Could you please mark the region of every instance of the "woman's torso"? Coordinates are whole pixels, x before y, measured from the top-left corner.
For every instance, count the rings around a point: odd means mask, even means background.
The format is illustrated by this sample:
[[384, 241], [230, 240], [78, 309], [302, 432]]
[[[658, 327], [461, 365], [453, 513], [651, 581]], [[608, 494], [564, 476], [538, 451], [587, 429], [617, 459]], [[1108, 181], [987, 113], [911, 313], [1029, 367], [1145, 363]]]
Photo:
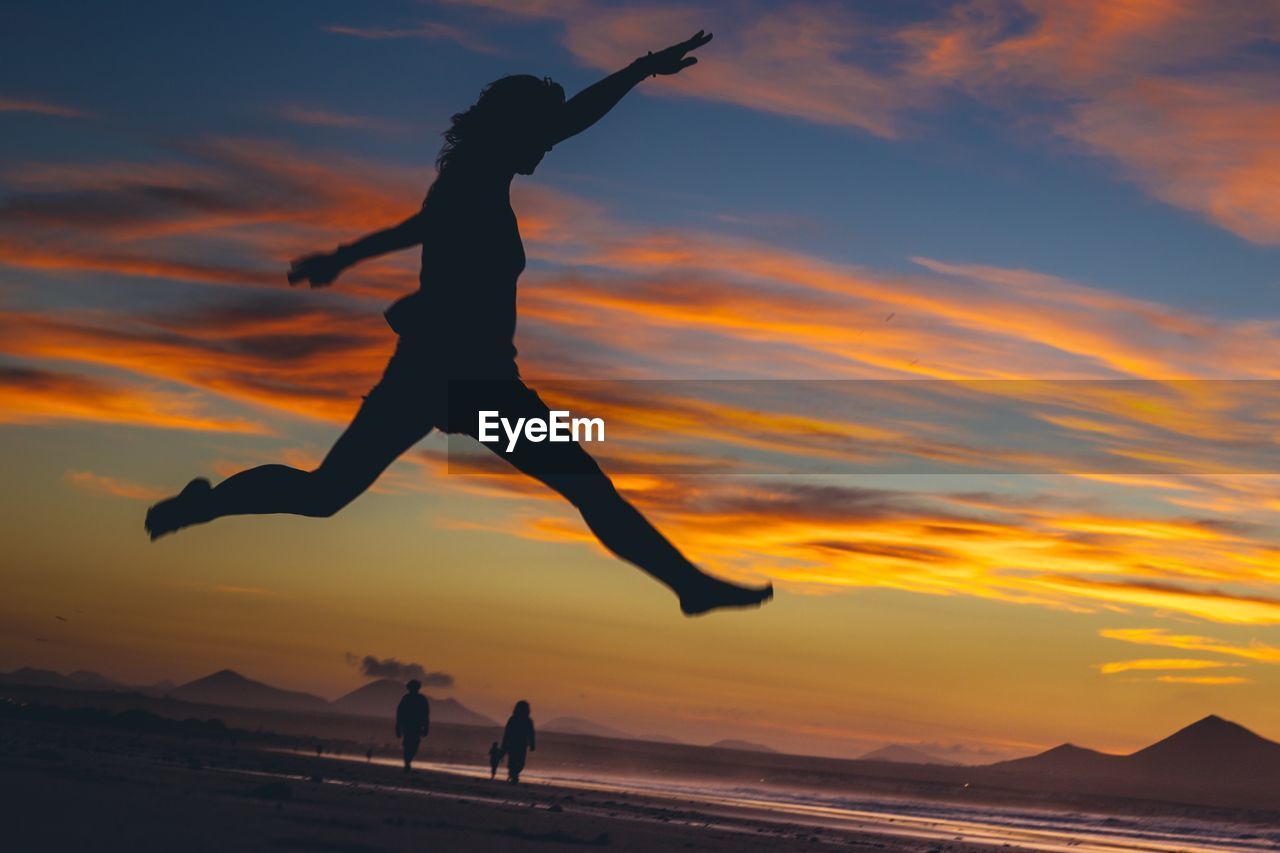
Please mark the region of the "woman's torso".
[[492, 373], [497, 367], [514, 364], [517, 281], [526, 261], [517, 221], [505, 188], [485, 187], [457, 179], [442, 183], [438, 181], [424, 203], [422, 257], [419, 291], [397, 302], [387, 313], [388, 321], [403, 338], [412, 340], [454, 372]]

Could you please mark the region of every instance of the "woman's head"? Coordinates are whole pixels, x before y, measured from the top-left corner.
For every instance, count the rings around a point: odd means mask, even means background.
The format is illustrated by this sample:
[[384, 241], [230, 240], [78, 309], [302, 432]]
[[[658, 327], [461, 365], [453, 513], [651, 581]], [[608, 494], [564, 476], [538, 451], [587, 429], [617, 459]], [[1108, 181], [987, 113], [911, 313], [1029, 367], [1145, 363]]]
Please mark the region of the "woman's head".
[[452, 117], [451, 127], [444, 133], [445, 143], [436, 162], [441, 172], [465, 161], [506, 168], [521, 174], [531, 174], [553, 142], [565, 101], [563, 88], [549, 78], [540, 78], [530, 75], [514, 75], [499, 79], [485, 87], [476, 103], [467, 110]]
[[531, 712], [530, 705], [527, 700], [520, 700], [515, 705], [513, 712], [513, 716], [520, 718], [529, 717]]

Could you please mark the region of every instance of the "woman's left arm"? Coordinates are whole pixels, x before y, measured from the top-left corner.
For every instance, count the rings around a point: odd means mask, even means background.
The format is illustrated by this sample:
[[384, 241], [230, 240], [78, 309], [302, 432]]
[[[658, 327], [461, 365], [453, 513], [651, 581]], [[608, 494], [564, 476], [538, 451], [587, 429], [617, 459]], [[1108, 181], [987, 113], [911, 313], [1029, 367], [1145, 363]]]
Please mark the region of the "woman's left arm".
[[566, 102], [562, 121], [553, 133], [548, 145], [553, 145], [583, 131], [595, 123], [614, 107], [634, 86], [649, 76], [675, 74], [698, 61], [696, 57], [687, 56], [688, 53], [706, 44], [712, 39], [712, 35], [700, 31], [689, 39], [638, 59], [626, 67], [588, 87]]

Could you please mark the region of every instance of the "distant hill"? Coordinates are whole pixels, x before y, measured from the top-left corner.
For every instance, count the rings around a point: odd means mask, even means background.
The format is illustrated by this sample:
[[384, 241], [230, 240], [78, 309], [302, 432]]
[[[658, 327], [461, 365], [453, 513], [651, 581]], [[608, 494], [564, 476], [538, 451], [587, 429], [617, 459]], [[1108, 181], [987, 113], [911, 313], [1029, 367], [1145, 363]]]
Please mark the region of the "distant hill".
[[872, 761], [878, 761], [907, 764], [930, 764], [952, 766], [958, 766], [958, 762], [937, 757], [917, 748], [898, 744], [893, 744], [872, 751], [861, 756], [859, 760]]
[[86, 689], [103, 691], [112, 690], [130, 690], [134, 688], [95, 672], [84, 670], [77, 670], [67, 676], [68, 680]]
[[1082, 777], [1112, 772], [1123, 757], [1104, 753], [1066, 743], [1034, 756], [995, 763], [987, 766], [991, 768], [1026, 773], [1037, 773], [1052, 776]]
[[0, 682], [11, 684], [16, 684], [67, 689], [75, 689], [76, 685], [65, 676], [54, 671], [27, 667], [22, 667], [11, 672], [5, 673], [0, 673]]
[[8, 673], [0, 673], [0, 683], [17, 684], [75, 690], [112, 691], [131, 690], [128, 686], [95, 672], [79, 670], [65, 676], [55, 671], [28, 667], [24, 667]]
[[[369, 683], [331, 702], [330, 709], [336, 712], [362, 716], [392, 719], [401, 697], [406, 693], [403, 682], [391, 679], [381, 679]], [[433, 722], [478, 726], [499, 727], [497, 722], [464, 706], [455, 699], [429, 697], [430, 716]]]
[[159, 698], [169, 695], [177, 686], [172, 680], [164, 679], [150, 685], [141, 685], [134, 688], [136, 691], [146, 696]]
[[168, 695], [179, 700], [204, 704], [236, 707], [309, 712], [323, 712], [330, 709], [329, 703], [321, 697], [306, 693], [281, 689], [247, 678], [232, 670], [226, 669], [174, 688]]
[[737, 739], [723, 739], [708, 745], [712, 748], [767, 753], [777, 753], [779, 751], [768, 746], [749, 741]]
[[676, 745], [687, 745], [686, 741], [666, 735], [651, 733], [641, 733], [634, 736], [636, 740], [646, 741], [656, 743]]
[[623, 739], [634, 739], [633, 735], [622, 731], [584, 718], [566, 716], [555, 718], [538, 726], [543, 731], [567, 734]]
[[1138, 783], [1168, 784], [1179, 781], [1201, 785], [1223, 784], [1233, 786], [1252, 780], [1273, 782], [1280, 779], [1280, 744], [1264, 738], [1239, 725], [1211, 714], [1162, 740], [1130, 755], [1114, 755], [1065, 744], [1035, 756], [988, 765], [992, 769], [1048, 777], [1086, 779], [1128, 780]]
[[1165, 776], [1216, 778], [1224, 779], [1244, 777], [1280, 779], [1280, 744], [1266, 739], [1235, 723], [1210, 715], [1160, 741], [1125, 758], [1127, 764], [1145, 774]]

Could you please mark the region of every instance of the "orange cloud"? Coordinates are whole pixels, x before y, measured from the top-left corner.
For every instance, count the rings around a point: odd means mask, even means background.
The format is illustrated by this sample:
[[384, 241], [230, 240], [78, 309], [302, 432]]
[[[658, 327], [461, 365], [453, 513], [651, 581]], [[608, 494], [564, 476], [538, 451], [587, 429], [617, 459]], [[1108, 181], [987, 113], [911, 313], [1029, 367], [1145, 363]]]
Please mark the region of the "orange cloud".
[[1204, 686], [1226, 686], [1250, 683], [1250, 679], [1234, 676], [1187, 676], [1163, 675], [1157, 677], [1157, 681], [1165, 683], [1180, 684], [1188, 684]]
[[[1280, 6], [1237, 0], [1208, 4], [1191, 0], [1145, 0], [1122, 3], [1094, 0], [1065, 3], [1051, 0], [972, 0], [955, 4], [938, 19], [906, 27], [900, 36], [914, 55], [911, 72], [922, 78], [959, 87], [982, 98], [1042, 113], [1061, 135], [1119, 163], [1125, 174], [1159, 199], [1205, 216], [1219, 226], [1257, 243], [1280, 244], [1280, 205], [1276, 201], [1280, 170], [1272, 142], [1280, 125], [1280, 101], [1274, 93], [1277, 67], [1249, 49], [1280, 35]], [[1033, 92], [1041, 101], [1029, 104], [1025, 92]]]
[[1280, 664], [1280, 648], [1256, 641], [1246, 645], [1195, 635], [1176, 634], [1162, 628], [1138, 628], [1134, 629], [1104, 629], [1099, 632], [1099, 636], [1135, 644], [1204, 652], [1237, 657], [1258, 663]]
[[1101, 674], [1114, 674], [1138, 670], [1188, 670], [1209, 669], [1227, 667], [1241, 667], [1245, 664], [1193, 659], [1139, 659], [1133, 660], [1110, 662], [1098, 665]]
[[1204, 80], [1145, 78], [1078, 106], [1060, 128], [1063, 134], [1121, 162], [1126, 174], [1154, 196], [1178, 207], [1200, 213], [1221, 227], [1259, 244], [1280, 244], [1280, 152], [1274, 142], [1280, 135], [1280, 96], [1275, 95], [1276, 72], [1261, 74], [1243, 74]]
[[157, 500], [167, 496], [169, 492], [164, 490], [131, 481], [99, 474], [89, 471], [66, 471], [65, 479], [77, 487], [90, 492], [138, 500]]
[[190, 396], [131, 385], [124, 385], [73, 374], [25, 367], [15, 368], [0, 368], [0, 423], [22, 425], [66, 421], [84, 421], [123, 424], [142, 427], [221, 432], [256, 433], [267, 432], [262, 425], [244, 420], [205, 414], [201, 405]]
[[[1025, 376], [1159, 378], [1175, 375], [1274, 378], [1274, 330], [1262, 323], [1213, 320], [1029, 271], [921, 260], [917, 275], [886, 275], [763, 243], [689, 230], [678, 234], [624, 225], [583, 199], [535, 186], [517, 194], [533, 257], [544, 263], [522, 290], [521, 360], [529, 376], [562, 375], [594, 362], [594, 369], [625, 376], [706, 376], [708, 364], [743, 375], [874, 379], [918, 375], [952, 380]], [[876, 586], [937, 595], [964, 595], [1086, 612], [1141, 609], [1225, 622], [1269, 624], [1280, 612], [1263, 593], [1274, 580], [1275, 548], [1264, 529], [1208, 516], [1021, 495], [812, 488], [791, 482], [660, 476], [667, 468], [713, 473], [734, 462], [707, 449], [848, 461], [895, 451], [949, 464], [1017, 463], [1053, 471], [1052, 460], [986, 448], [959, 430], [955, 412], [982, 395], [974, 382], [936, 383], [948, 390], [912, 420], [880, 420], [875, 407], [900, 403], [899, 383], [868, 383], [857, 410], [824, 414], [780, 400], [707, 398], [667, 385], [642, 407], [620, 396], [545, 383], [549, 393], [650, 427], [653, 438], [611, 448], [606, 463], [622, 487], [700, 561], [728, 575], [774, 578], [808, 593]], [[193, 162], [160, 167], [117, 164], [31, 168], [21, 180], [29, 193], [0, 212], [10, 249], [42, 253], [18, 260], [29, 269], [62, 255], [62, 276], [122, 270], [121, 256], [152, 266], [154, 280], [206, 284], [201, 308], [163, 313], [0, 311], [0, 350], [31, 365], [57, 363], [128, 378], [137, 423], [156, 425], [175, 405], [153, 388], [190, 388], [187, 404], [201, 414], [236, 406], [343, 423], [378, 376], [394, 340], [377, 313], [392, 290], [414, 286], [408, 260], [379, 274], [356, 271], [331, 294], [263, 292], [273, 284], [268, 263], [319, 239], [336, 241], [403, 216], [405, 173], [313, 157], [281, 146], [226, 141], [195, 149]], [[993, 398], [1033, 403], [1046, 422], [1110, 452], [1144, 452], [1170, 466], [1191, 462], [1215, 430], [1242, 436], [1237, 396], [1165, 384], [1145, 396], [1111, 393], [1106, 384], [1011, 383]], [[581, 523], [539, 484], [504, 475], [450, 479], [439, 486], [534, 502], [497, 526], [515, 535], [583, 541]], [[122, 403], [68, 389], [45, 396], [46, 417], [121, 419]], [[1177, 499], [1264, 505], [1257, 488], [1217, 479], [1179, 480]], [[403, 465], [383, 487], [400, 490], [424, 488]], [[209, 257], [213, 247], [230, 260], [224, 271], [186, 260]], [[249, 228], [227, 228], [243, 207]], [[209, 414], [226, 426], [240, 419]]]
[[[219, 312], [135, 319], [126, 325], [113, 316], [91, 315], [58, 320], [39, 315], [0, 312], [1, 350], [28, 359], [53, 359], [108, 367], [167, 382], [178, 382], [210, 392], [301, 416], [340, 421], [351, 417], [362, 394], [376, 379], [392, 348], [375, 316], [353, 317], [341, 312], [278, 302], [250, 302]], [[92, 419], [96, 404], [112, 405], [110, 398], [84, 398], [77, 409]]]
[[1280, 600], [1261, 594], [1233, 594], [1219, 589], [1178, 586], [1164, 582], [1144, 582], [1103, 580], [1080, 577], [1058, 576], [1040, 579], [1039, 583], [1048, 588], [1071, 592], [1087, 599], [1140, 606], [1158, 611], [1178, 612], [1211, 621], [1235, 624], [1267, 625], [1280, 623]]

